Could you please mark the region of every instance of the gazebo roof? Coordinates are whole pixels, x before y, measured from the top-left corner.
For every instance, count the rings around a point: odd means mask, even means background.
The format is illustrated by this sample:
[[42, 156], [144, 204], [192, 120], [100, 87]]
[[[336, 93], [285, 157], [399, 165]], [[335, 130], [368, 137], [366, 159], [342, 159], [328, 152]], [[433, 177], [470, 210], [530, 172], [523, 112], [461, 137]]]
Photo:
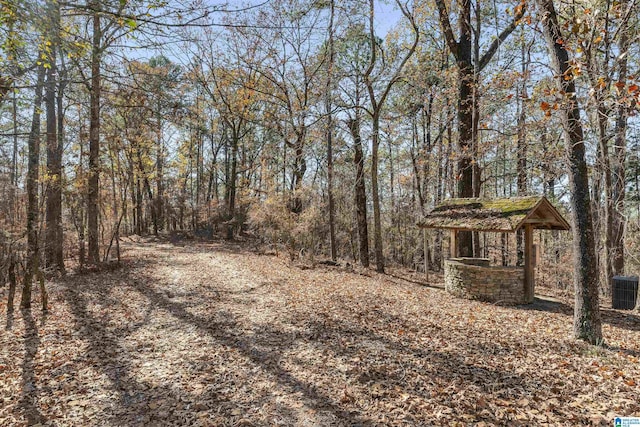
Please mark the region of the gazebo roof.
[[530, 224], [536, 229], [559, 230], [569, 230], [570, 226], [558, 211], [545, 197], [534, 196], [495, 199], [461, 198], [448, 199], [423, 216], [422, 220], [418, 222], [418, 227], [474, 231], [509, 232], [514, 232], [526, 224]]

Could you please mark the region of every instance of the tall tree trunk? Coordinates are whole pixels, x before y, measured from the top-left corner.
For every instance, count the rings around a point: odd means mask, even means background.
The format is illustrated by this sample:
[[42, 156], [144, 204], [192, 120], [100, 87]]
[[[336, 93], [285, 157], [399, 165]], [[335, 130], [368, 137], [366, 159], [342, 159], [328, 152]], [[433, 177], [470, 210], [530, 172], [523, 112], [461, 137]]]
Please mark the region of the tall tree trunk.
[[92, 1], [92, 9], [94, 10], [93, 19], [92, 51], [91, 60], [90, 116], [88, 190], [87, 197], [88, 232], [88, 262], [95, 265], [100, 262], [99, 250], [100, 246], [99, 223], [99, 185], [100, 163], [100, 106], [101, 84], [101, 38], [100, 5], [98, 1]]
[[363, 267], [369, 267], [370, 262], [369, 257], [369, 243], [368, 232], [367, 209], [365, 181], [364, 164], [364, 156], [360, 131], [360, 115], [359, 110], [356, 110], [354, 119], [349, 120], [348, 124], [354, 143], [354, 164], [356, 168], [355, 193], [355, 201], [356, 213], [359, 241], [359, 254], [360, 262]]
[[609, 238], [611, 243], [610, 262], [611, 260], [611, 274], [615, 276], [624, 274], [625, 267], [624, 244], [625, 215], [624, 210], [626, 170], [625, 172], [626, 154], [626, 139], [627, 115], [626, 106], [621, 106], [620, 110], [624, 109], [626, 111], [619, 111], [616, 123], [615, 150], [612, 172], [613, 177], [611, 220], [611, 234]]
[[374, 219], [374, 241], [376, 260], [376, 271], [384, 273], [384, 265], [380, 209], [378, 182], [379, 123], [382, 110], [385, 105], [388, 96], [393, 86], [399, 79], [404, 67], [415, 51], [419, 40], [419, 33], [417, 25], [413, 17], [400, 1], [396, 0], [396, 4], [413, 29], [413, 43], [406, 52], [402, 60], [380, 94], [376, 97], [375, 84], [371, 77], [377, 62], [378, 42], [375, 35], [374, 12], [374, 0], [369, 0], [369, 32], [370, 58], [368, 66], [363, 76], [363, 80], [367, 89], [371, 107], [370, 112], [372, 120], [372, 164], [371, 168], [372, 184], [372, 196]]
[[[470, 0], [462, 0], [463, 14], [460, 19], [460, 34], [459, 51], [460, 57], [457, 62], [459, 71], [458, 104], [458, 144], [460, 152], [460, 157], [457, 164], [458, 181], [457, 186], [457, 196], [465, 198], [474, 197], [473, 167], [474, 161], [471, 154], [474, 150], [473, 134], [474, 74], [471, 62], [471, 28], [469, 23], [470, 17]], [[458, 249], [458, 255], [462, 257], [473, 257], [473, 232], [463, 231], [458, 233], [457, 239]]]
[[7, 279], [9, 283], [8, 295], [7, 302], [7, 313], [12, 313], [14, 309], [14, 302], [17, 285], [16, 267], [17, 263], [14, 253], [10, 253], [9, 256], [7, 272]]
[[151, 222], [154, 227], [154, 234], [157, 234], [157, 216], [156, 203], [150, 179], [145, 168], [145, 162], [144, 162], [142, 149], [139, 145], [136, 149], [137, 164], [139, 176], [137, 186], [138, 184], [138, 206], [140, 210], [140, 216], [139, 220], [141, 224], [141, 228], [142, 232], [148, 232], [148, 225], [146, 220], [144, 217], [143, 201], [144, 193], [146, 192], [150, 207], [148, 210], [151, 215]]
[[[556, 272], [560, 262], [559, 234], [559, 230], [552, 230], [551, 235], [552, 239], [553, 253], [553, 262]], [[556, 196], [555, 193], [555, 178], [552, 174], [546, 181], [545, 194], [549, 199], [554, 200]], [[556, 288], [559, 288], [561, 283], [562, 283], [559, 276], [555, 274], [555, 282], [554, 284]], [[543, 138], [541, 142], [544, 144], [546, 138]], [[543, 136], [546, 136], [546, 133], [543, 133]]]
[[16, 192], [18, 183], [18, 131], [17, 108], [17, 94], [14, 81], [14, 91], [12, 99], [12, 110], [13, 132], [12, 163], [11, 162], [10, 183], [11, 183], [9, 196], [10, 208], [10, 219], [12, 224], [15, 222], [17, 214]]
[[158, 113], [157, 119], [158, 133], [158, 137], [156, 151], [156, 201], [155, 205], [156, 215], [156, 221], [154, 225], [154, 231], [156, 235], [164, 229], [164, 208], [163, 204], [164, 190], [163, 180], [164, 166], [164, 149], [163, 144], [162, 121], [159, 111]]
[[[201, 132], [198, 126], [196, 126], [194, 138], [195, 139], [196, 151], [195, 169], [196, 173], [195, 181], [196, 183], [195, 200], [196, 210], [199, 211], [200, 209], [200, 200], [201, 182], [202, 178], [200, 165], [202, 156], [202, 142]], [[197, 91], [196, 100], [196, 110], [200, 112], [200, 100], [199, 91]]]
[[[524, 196], [528, 194], [527, 165], [527, 155], [526, 110], [527, 88], [527, 69], [528, 62], [526, 56], [526, 50], [523, 38], [521, 49], [521, 68], [523, 79], [518, 98], [518, 106], [519, 108], [517, 120], [517, 196]], [[517, 242], [516, 247], [517, 256], [516, 265], [520, 266], [524, 266], [523, 233], [524, 231], [521, 227], [516, 234], [516, 238]]]
[[[608, 291], [612, 290], [613, 282], [612, 265], [611, 252], [612, 243], [611, 241], [613, 225], [613, 215], [612, 211], [614, 206], [612, 196], [612, 176], [610, 164], [608, 125], [608, 112], [604, 105], [604, 101], [600, 93], [596, 93], [595, 97], [597, 106], [596, 119], [598, 126], [599, 155], [598, 162], [601, 168], [603, 181], [604, 199], [604, 251], [603, 253], [605, 273], [605, 289]], [[599, 204], [597, 200], [595, 202], [596, 209]]]
[[[86, 238], [85, 232], [86, 216], [86, 209], [85, 211], [86, 201], [84, 195], [80, 195], [81, 200], [78, 204], [78, 210], [77, 214], [78, 222], [78, 248], [79, 270], [82, 271], [86, 263], [86, 246], [85, 242]], [[84, 146], [85, 143], [84, 138], [80, 137], [80, 151], [78, 161], [78, 167], [77, 178], [82, 185], [85, 185], [84, 162], [85, 155]], [[84, 121], [80, 121], [80, 135], [85, 135], [84, 125]]]
[[376, 260], [376, 271], [381, 273], [384, 272], [384, 263], [381, 222], [380, 205], [378, 182], [379, 145], [379, 115], [375, 113], [372, 119], [372, 145], [371, 168], [372, 201], [373, 203], [374, 229], [374, 249]]
[[414, 179], [413, 180], [413, 184], [412, 201], [415, 201], [416, 193], [418, 205], [423, 210], [425, 203], [423, 196], [422, 185], [422, 176], [419, 164], [419, 158], [420, 154], [417, 145], [417, 141], [418, 137], [417, 132], [417, 120], [416, 116], [412, 116], [412, 131], [410, 153], [412, 163]]
[[23, 289], [21, 299], [21, 308], [28, 309], [31, 307], [31, 295], [33, 278], [39, 268], [39, 263], [40, 253], [38, 239], [39, 211], [39, 197], [38, 193], [39, 175], [40, 141], [41, 107], [43, 96], [43, 89], [45, 77], [45, 70], [44, 65], [40, 65], [38, 69], [31, 127], [28, 139], [28, 156], [27, 189], [28, 204], [27, 209], [27, 236], [28, 254], [27, 265], [23, 282]]
[[596, 161], [596, 166], [592, 175], [591, 189], [590, 190], [593, 231], [595, 238], [595, 246], [596, 262], [600, 267], [603, 254], [602, 240], [599, 238], [602, 234], [601, 232], [603, 228], [603, 214], [601, 210], [603, 179], [602, 167], [600, 166], [601, 162], [601, 148], [598, 142], [596, 149], [595, 157]]
[[45, 247], [45, 264], [47, 268], [53, 268], [64, 274], [62, 216], [62, 152], [63, 148], [61, 130], [62, 120], [58, 120], [56, 113], [61, 116], [62, 93], [56, 94], [56, 85], [62, 91], [62, 84], [58, 85], [57, 78], [60, 75], [56, 61], [56, 56], [59, 44], [59, 31], [60, 25], [59, 4], [52, 1], [47, 6], [48, 21], [50, 34], [49, 38], [51, 43], [48, 61], [50, 65], [46, 73], [45, 101], [46, 118], [47, 170], [48, 177], [46, 197], [46, 224]]
[[[136, 234], [140, 236], [143, 234], [144, 230], [143, 200], [143, 195], [141, 183], [141, 179], [138, 175], [136, 178], [136, 186], [135, 191], [136, 199], [135, 203], [136, 207], [135, 212], [136, 210]], [[140, 174], [140, 172], [137, 173]]]
[[335, 0], [330, 0], [330, 7], [329, 38], [329, 52], [327, 76], [327, 86], [325, 96], [325, 107], [327, 115], [327, 132], [326, 136], [327, 150], [327, 190], [328, 194], [329, 226], [330, 252], [331, 260], [335, 262], [337, 258], [337, 249], [335, 229], [335, 205], [333, 191], [334, 170], [333, 163], [333, 143], [332, 139], [333, 135], [332, 88], [332, 78], [334, 63], [334, 24]]
[[232, 240], [234, 236], [234, 231], [235, 229], [234, 224], [236, 196], [237, 176], [238, 141], [239, 137], [237, 132], [234, 128], [231, 140], [232, 145], [231, 148], [231, 153], [229, 175], [227, 178], [226, 197], [227, 203], [227, 219], [228, 223], [226, 231], [226, 238]]
[[64, 254], [63, 250], [64, 242], [64, 238], [62, 216], [62, 188], [64, 176], [64, 168], [62, 160], [63, 159], [65, 135], [64, 130], [65, 117], [63, 104], [64, 100], [64, 93], [68, 83], [67, 78], [67, 70], [63, 58], [59, 70], [59, 76], [58, 91], [56, 99], [57, 109], [57, 154], [56, 158], [58, 162], [60, 179], [58, 191], [59, 203], [58, 221], [56, 223], [58, 229], [57, 232], [60, 242], [55, 255], [55, 261], [58, 266], [58, 270], [65, 275]]
[[[624, 238], [625, 218], [624, 207], [626, 176], [625, 166], [626, 162], [626, 140], [627, 122], [629, 111], [624, 102], [620, 101], [617, 110], [614, 139], [614, 153], [612, 164], [612, 178], [613, 182], [612, 191], [611, 223], [610, 236], [611, 247], [610, 258], [612, 275], [620, 275], [624, 274], [625, 259], [624, 254]], [[627, 76], [629, 41], [628, 29], [625, 23], [625, 27], [621, 29], [619, 47], [620, 53], [619, 58], [619, 81], [626, 81]]]
[[[440, 25], [449, 49], [455, 58], [458, 71], [459, 82], [458, 91], [458, 136], [459, 156], [457, 176], [458, 185], [457, 189], [458, 197], [478, 197], [480, 190], [480, 173], [477, 156], [478, 152], [477, 134], [474, 130], [474, 118], [478, 109], [479, 99], [476, 89], [479, 82], [479, 75], [497, 51], [500, 46], [513, 31], [519, 23], [526, 10], [526, 4], [522, 3], [516, 7], [512, 22], [493, 40], [482, 56], [477, 47], [475, 65], [472, 61], [472, 39], [473, 31], [471, 23], [471, 0], [458, 0], [459, 6], [459, 41], [455, 36], [452, 29], [447, 8], [444, 0], [436, 0]], [[457, 240], [459, 256], [473, 256], [473, 232], [459, 232]], [[481, 28], [476, 28], [478, 38]]]
[[307, 165], [304, 156], [304, 144], [305, 136], [304, 132], [297, 135], [296, 140], [291, 147], [294, 149], [294, 163], [292, 172], [291, 189], [292, 194], [291, 207], [292, 212], [297, 213], [302, 213], [302, 200], [300, 197], [299, 191], [302, 185], [302, 181], [307, 169]]
[[[609, 115], [611, 111], [605, 104], [606, 93], [610, 85], [602, 85], [603, 79], [603, 72], [609, 68], [610, 44], [609, 40], [608, 21], [605, 25], [605, 35], [607, 39], [602, 50], [602, 68], [598, 62], [599, 54], [593, 46], [589, 46], [584, 52], [588, 77], [591, 85], [590, 93], [594, 102], [598, 144], [596, 156], [596, 174], [598, 181], [594, 188], [592, 200], [594, 216], [594, 231], [597, 238], [596, 245], [602, 244], [599, 239], [602, 234], [604, 238], [602, 250], [598, 247], [595, 255], [603, 254], [599, 259], [604, 267], [604, 288], [608, 291], [612, 289], [611, 248], [612, 211], [613, 207], [612, 198], [612, 174], [610, 165], [609, 142]], [[601, 191], [603, 195], [603, 201], [601, 204]], [[604, 229], [604, 234], [599, 232]], [[600, 52], [600, 46], [596, 49]]]
[[558, 20], [553, 0], [538, 0], [543, 16], [544, 32], [556, 77], [557, 88], [565, 95], [566, 107], [561, 112], [566, 147], [569, 166], [569, 179], [573, 225], [575, 298], [574, 317], [574, 336], [593, 344], [598, 344], [602, 342], [601, 319], [599, 308], [598, 277], [590, 200], [588, 175], [585, 157], [585, 147], [574, 78], [570, 70], [569, 55], [562, 41], [564, 40]]
[[[61, 240], [59, 240], [57, 223], [60, 219], [61, 210], [61, 187], [60, 183], [61, 175], [60, 173], [61, 161], [57, 159], [58, 155], [57, 127], [56, 110], [56, 76], [57, 74], [53, 62], [47, 70], [46, 75], [45, 92], [44, 99], [46, 114], [47, 179], [46, 192], [46, 222], [45, 245], [45, 264], [47, 268], [53, 268], [55, 264], [56, 253], [58, 244], [62, 244]], [[52, 49], [50, 60], [55, 62], [55, 49]]]

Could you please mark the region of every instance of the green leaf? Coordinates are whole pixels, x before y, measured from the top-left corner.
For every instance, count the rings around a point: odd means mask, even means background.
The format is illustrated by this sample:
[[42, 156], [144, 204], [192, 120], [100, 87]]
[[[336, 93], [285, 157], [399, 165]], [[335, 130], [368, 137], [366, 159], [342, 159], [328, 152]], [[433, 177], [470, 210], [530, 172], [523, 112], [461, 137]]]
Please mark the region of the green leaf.
[[131, 18], [126, 21], [127, 26], [131, 29], [134, 30], [137, 28], [137, 23], [135, 19], [133, 18]]

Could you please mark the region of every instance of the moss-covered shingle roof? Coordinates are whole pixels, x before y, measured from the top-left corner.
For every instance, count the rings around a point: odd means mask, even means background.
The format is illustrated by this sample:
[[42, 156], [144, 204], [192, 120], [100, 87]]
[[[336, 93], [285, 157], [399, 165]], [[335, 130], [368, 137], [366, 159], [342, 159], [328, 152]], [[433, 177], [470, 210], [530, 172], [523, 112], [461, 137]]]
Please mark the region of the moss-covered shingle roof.
[[530, 222], [534, 228], [543, 229], [567, 230], [570, 228], [568, 223], [556, 209], [545, 197], [529, 196], [525, 197], [519, 197], [496, 199], [462, 198], [449, 199], [428, 212], [417, 225], [424, 228], [435, 228], [482, 231], [512, 232]]

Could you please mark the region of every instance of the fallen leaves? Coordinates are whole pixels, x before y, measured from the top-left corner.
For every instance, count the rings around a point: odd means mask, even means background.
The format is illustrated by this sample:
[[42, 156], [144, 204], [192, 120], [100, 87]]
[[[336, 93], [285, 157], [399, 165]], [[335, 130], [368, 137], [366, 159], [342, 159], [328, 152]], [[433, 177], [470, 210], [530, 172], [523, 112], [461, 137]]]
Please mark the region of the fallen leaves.
[[223, 243], [176, 246], [143, 240], [127, 245], [124, 269], [74, 276], [51, 286], [52, 312], [48, 315], [16, 313], [12, 326], [0, 335], [0, 425], [280, 425], [515, 425], [609, 423], [614, 415], [640, 415], [639, 391], [640, 319], [604, 311], [604, 335], [611, 348], [597, 349], [571, 339], [571, 306], [559, 300], [524, 308], [502, 307], [454, 298], [442, 291], [393, 277], [367, 272], [370, 277], [334, 267], [301, 270], [276, 257], [257, 255], [236, 244]]

